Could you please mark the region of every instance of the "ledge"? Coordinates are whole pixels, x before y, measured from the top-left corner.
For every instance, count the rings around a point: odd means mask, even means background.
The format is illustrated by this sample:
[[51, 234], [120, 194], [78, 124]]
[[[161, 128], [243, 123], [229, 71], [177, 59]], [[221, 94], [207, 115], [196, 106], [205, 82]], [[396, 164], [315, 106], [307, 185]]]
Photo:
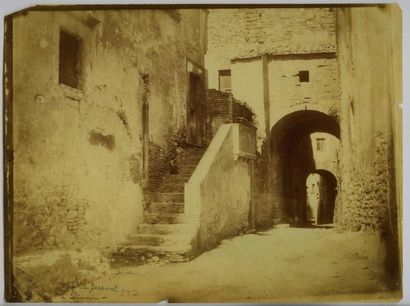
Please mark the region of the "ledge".
[[62, 90], [65, 97], [78, 102], [83, 98], [83, 94], [82, 90], [77, 89], [60, 83], [59, 85]]

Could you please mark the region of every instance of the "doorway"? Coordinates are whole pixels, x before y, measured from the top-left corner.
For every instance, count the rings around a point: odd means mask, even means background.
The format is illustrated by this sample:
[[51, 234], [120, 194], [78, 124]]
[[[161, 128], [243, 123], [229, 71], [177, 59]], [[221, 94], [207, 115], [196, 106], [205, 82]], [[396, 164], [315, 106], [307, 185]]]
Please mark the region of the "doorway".
[[[337, 120], [325, 113], [312, 110], [305, 110], [290, 113], [281, 118], [272, 128], [270, 138], [271, 164], [270, 168], [271, 178], [271, 198], [275, 200], [275, 205], [271, 205], [272, 209], [272, 219], [280, 219], [280, 222], [302, 227], [310, 225], [310, 218], [306, 201], [307, 201], [306, 179], [310, 173], [315, 173], [322, 174], [319, 169], [327, 169], [330, 165], [334, 165], [333, 158], [337, 156], [333, 149], [329, 151], [323, 149], [323, 143], [321, 142], [319, 148], [312, 145], [311, 135], [318, 132], [332, 135], [339, 140], [340, 134], [340, 129]], [[331, 217], [327, 214], [326, 220], [333, 219], [333, 209], [329, 209], [332, 213]], [[338, 142], [334, 142], [335, 146], [338, 147]], [[336, 187], [336, 178], [334, 181]]]
[[309, 175], [306, 180], [306, 187], [307, 191], [306, 196], [306, 201], [308, 209], [308, 217], [311, 224], [315, 225], [332, 224], [334, 221], [334, 215], [335, 203], [337, 192], [337, 180], [333, 174], [325, 170], [318, 170], [318, 171]]

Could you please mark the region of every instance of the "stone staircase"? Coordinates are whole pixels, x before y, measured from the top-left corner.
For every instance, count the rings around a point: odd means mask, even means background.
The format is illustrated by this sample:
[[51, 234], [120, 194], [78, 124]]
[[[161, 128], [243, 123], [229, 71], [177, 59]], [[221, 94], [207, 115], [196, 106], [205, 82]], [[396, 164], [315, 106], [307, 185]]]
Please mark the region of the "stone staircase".
[[178, 155], [175, 173], [169, 173], [163, 180], [157, 192], [153, 193], [151, 202], [144, 212], [144, 220], [143, 224], [138, 225], [136, 233], [130, 237], [125, 245], [121, 246], [113, 256], [114, 263], [123, 264], [142, 264], [161, 261], [166, 262], [178, 262], [190, 260], [191, 255], [191, 245], [192, 233], [191, 226], [187, 221], [184, 211], [184, 186], [191, 176], [205, 151], [205, 149], [190, 146], [184, 148], [182, 152]]

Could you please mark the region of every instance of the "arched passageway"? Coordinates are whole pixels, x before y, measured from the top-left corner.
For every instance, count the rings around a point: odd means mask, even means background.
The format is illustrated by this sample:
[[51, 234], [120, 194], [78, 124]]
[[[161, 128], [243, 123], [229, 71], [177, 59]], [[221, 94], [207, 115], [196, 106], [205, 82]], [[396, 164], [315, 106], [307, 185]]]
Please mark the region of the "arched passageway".
[[314, 225], [331, 224], [334, 222], [334, 215], [335, 203], [337, 192], [337, 179], [332, 173], [326, 170], [317, 170], [313, 173], [309, 174], [306, 180], [306, 184], [307, 196], [306, 200], [308, 209], [307, 216], [309, 223]]
[[318, 172], [316, 164], [314, 151], [321, 148], [313, 147], [311, 137], [313, 133], [320, 132], [332, 135], [338, 138], [340, 137], [340, 129], [337, 120], [327, 114], [317, 111], [309, 110], [293, 112], [285, 116], [274, 125], [271, 131], [271, 155], [272, 169], [271, 167], [272, 179], [271, 192], [273, 199], [272, 215], [275, 222], [284, 222], [299, 226], [306, 226], [310, 224], [307, 202], [306, 179], [310, 173]]

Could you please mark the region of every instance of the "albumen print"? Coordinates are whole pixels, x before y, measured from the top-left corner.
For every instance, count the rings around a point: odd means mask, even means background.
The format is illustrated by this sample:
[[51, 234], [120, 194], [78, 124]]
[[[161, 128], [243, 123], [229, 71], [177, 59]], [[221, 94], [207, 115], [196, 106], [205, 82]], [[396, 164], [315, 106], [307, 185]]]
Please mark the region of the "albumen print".
[[10, 302], [135, 303], [179, 302], [292, 303], [397, 301], [401, 299], [402, 259], [401, 253], [402, 161], [402, 32], [401, 11], [399, 5], [115, 5], [36, 6], [5, 17], [4, 100], [5, 164], [6, 300]]

